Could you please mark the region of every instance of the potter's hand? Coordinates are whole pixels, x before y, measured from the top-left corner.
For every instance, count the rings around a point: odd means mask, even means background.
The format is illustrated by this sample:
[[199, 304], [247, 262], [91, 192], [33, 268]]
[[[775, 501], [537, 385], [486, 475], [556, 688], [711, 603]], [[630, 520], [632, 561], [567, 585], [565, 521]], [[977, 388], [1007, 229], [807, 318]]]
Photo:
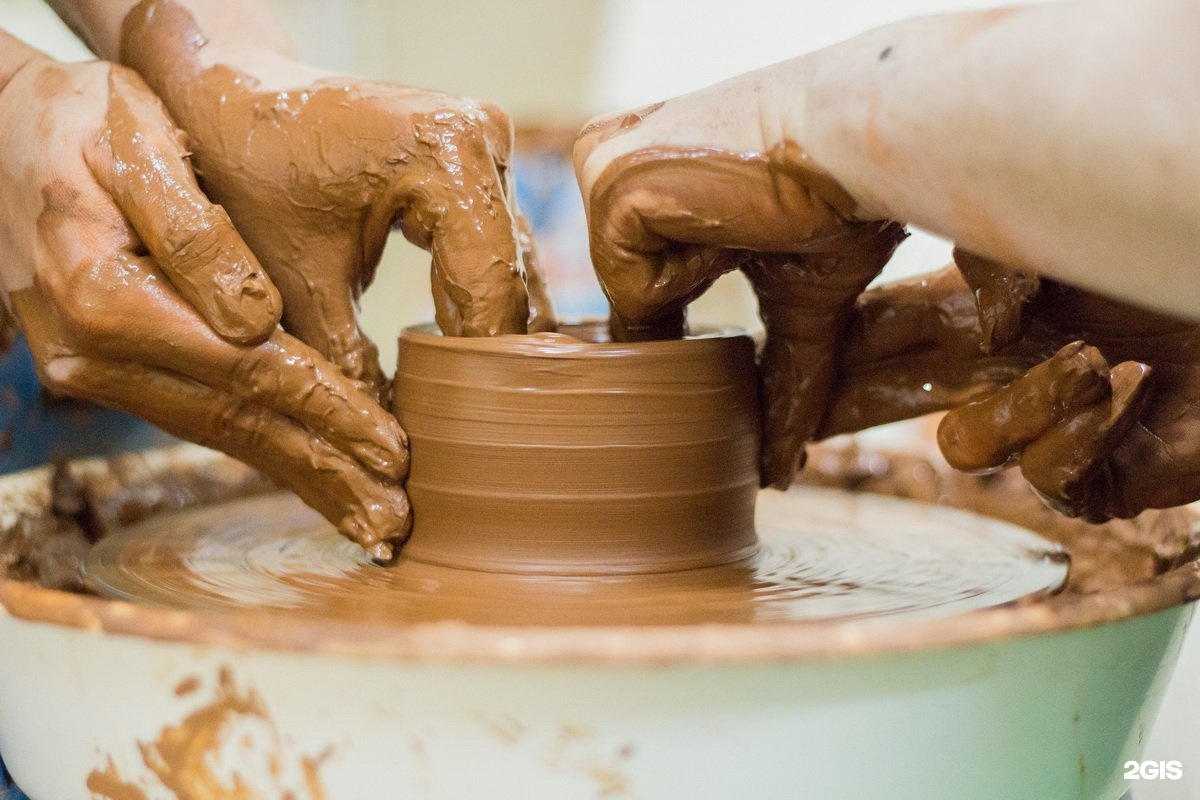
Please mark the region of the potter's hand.
[[[955, 407], [940, 424], [938, 440], [948, 462], [961, 469], [987, 470], [1015, 463], [1048, 503], [1064, 513], [1099, 521], [1200, 499], [1200, 325], [1147, 311], [1048, 280], [1040, 280], [968, 254], [955, 253], [961, 272], [950, 269], [915, 284], [888, 287], [864, 294], [850, 329], [834, 414], [828, 420], [824, 435], [947, 407]], [[875, 418], [855, 416], [853, 409], [874, 408]]]
[[391, 227], [398, 226], [410, 241], [431, 251], [434, 296], [438, 323], [448, 335], [492, 335], [553, 327], [547, 297], [537, 280], [528, 280], [523, 252], [532, 242], [519, 228], [510, 160], [513, 128], [499, 107], [447, 95], [354, 78], [336, 77], [301, 65], [268, 43], [230, 44], [218, 25], [203, 26], [176, 0], [147, 0], [133, 9], [124, 22], [121, 57], [145, 77], [189, 135], [205, 191], [224, 206], [283, 294], [285, 328], [379, 392], [384, 383], [374, 346], [358, 327], [357, 297], [370, 282]]
[[684, 328], [684, 307], [723, 273], [740, 268], [754, 286], [767, 335], [760, 366], [764, 414], [764, 438], [760, 477], [764, 485], [788, 486], [802, 459], [804, 443], [812, 437], [824, 414], [835, 363], [836, 343], [856, 297], [878, 273], [906, 234], [892, 222], [855, 220], [855, 201], [794, 142], [770, 138], [756, 107], [742, 107], [758, 98], [737, 79], [708, 90], [588, 124], [575, 147], [576, 169], [588, 214], [592, 262], [613, 309], [614, 333], [631, 339], [679, 336]]
[[182, 137], [148, 87], [132, 71], [103, 62], [59, 64], [0, 33], [0, 52], [22, 52], [23, 63], [0, 92], [0, 267], [5, 296], [27, 336], [40, 377], [51, 390], [131, 411], [180, 436], [223, 449], [292, 487], [347, 534], [381, 557], [407, 532], [408, 506], [400, 484], [407, 466], [404, 437], [396, 422], [359, 386], [313, 350], [278, 329], [279, 296], [219, 206], [212, 205], [201, 192], [190, 167]]

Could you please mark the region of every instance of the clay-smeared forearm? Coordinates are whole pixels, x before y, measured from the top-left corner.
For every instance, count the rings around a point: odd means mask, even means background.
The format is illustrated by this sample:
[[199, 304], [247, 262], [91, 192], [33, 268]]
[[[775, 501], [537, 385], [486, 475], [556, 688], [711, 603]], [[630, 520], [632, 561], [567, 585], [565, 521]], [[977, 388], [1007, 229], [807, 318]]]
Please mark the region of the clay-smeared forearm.
[[625, 153], [669, 145], [762, 154], [787, 141], [796, 142], [854, 198], [858, 218], [895, 220], [932, 230], [977, 253], [1008, 264], [1192, 318], [1200, 316], [1190, 298], [1200, 249], [1200, 151], [1194, 146], [1200, 113], [1200, 6], [1191, 0], [1099, 0], [945, 15], [910, 20], [874, 30], [837, 45], [589, 126], [576, 146], [577, 168], [586, 199], [606, 166]]
[[1196, 319], [1200, 314], [1192, 297], [1200, 260], [1200, 151], [1194, 146], [1200, 122], [1200, 5], [1190, 0], [1102, 0], [966, 13], [913, 20], [878, 29], [789, 65], [764, 70], [765, 107], [774, 115], [784, 136], [790, 132], [851, 192], [869, 216], [897, 219], [940, 233], [972, 251], [1078, 285]]

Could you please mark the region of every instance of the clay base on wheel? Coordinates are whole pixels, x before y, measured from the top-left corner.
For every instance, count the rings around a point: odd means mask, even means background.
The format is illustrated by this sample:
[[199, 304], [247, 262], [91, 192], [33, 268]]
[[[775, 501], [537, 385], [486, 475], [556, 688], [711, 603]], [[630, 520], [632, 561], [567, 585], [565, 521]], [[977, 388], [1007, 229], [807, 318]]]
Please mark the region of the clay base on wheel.
[[1054, 592], [1066, 579], [1067, 557], [1058, 547], [1017, 527], [966, 512], [839, 490], [797, 487], [786, 493], [763, 491], [757, 515], [759, 547], [739, 563], [647, 575], [536, 575], [471, 571], [406, 560], [387, 567], [377, 565], [291, 495], [278, 493], [159, 516], [109, 537], [93, 549], [86, 568], [93, 583], [112, 596], [181, 609], [269, 608], [315, 617], [400, 624], [448, 620], [497, 625], [591, 625], [741, 623], [872, 617], [940, 617]]

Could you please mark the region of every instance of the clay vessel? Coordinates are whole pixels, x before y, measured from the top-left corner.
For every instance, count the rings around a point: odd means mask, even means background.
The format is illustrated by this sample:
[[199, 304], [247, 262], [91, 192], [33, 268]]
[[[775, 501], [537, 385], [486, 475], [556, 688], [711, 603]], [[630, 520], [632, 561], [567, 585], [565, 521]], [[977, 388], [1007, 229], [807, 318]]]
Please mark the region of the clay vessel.
[[742, 330], [722, 328], [701, 329], [688, 339], [630, 344], [609, 342], [605, 323], [584, 322], [560, 326], [559, 333], [484, 338], [442, 337], [433, 325], [410, 327], [401, 335], [393, 408], [411, 439], [411, 470], [407, 485], [414, 512], [414, 528], [401, 557], [471, 570], [566, 575], [659, 573], [732, 562], [749, 556], [755, 548], [754, 507], [758, 484], [758, 403], [753, 341]]

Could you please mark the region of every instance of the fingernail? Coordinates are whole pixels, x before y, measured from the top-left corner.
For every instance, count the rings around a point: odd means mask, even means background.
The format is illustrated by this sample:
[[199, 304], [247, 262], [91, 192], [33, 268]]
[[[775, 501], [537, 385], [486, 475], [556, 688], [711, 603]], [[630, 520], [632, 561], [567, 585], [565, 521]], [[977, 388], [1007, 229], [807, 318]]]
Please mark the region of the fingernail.
[[406, 442], [401, 438], [394, 447], [368, 443], [356, 447], [356, 455], [361, 462], [380, 477], [395, 483], [402, 483], [407, 476], [409, 467], [409, 456]]
[[390, 544], [384, 542], [380, 542], [366, 548], [368, 553], [375, 561], [386, 562], [392, 560], [394, 554], [394, 550]]
[[252, 274], [240, 282], [233, 292], [219, 292], [212, 296], [217, 307], [216, 312], [210, 315], [213, 327], [219, 335], [237, 344], [257, 344], [269, 337], [279, 324], [282, 312], [282, 301], [277, 289], [266, 277], [260, 274]]

